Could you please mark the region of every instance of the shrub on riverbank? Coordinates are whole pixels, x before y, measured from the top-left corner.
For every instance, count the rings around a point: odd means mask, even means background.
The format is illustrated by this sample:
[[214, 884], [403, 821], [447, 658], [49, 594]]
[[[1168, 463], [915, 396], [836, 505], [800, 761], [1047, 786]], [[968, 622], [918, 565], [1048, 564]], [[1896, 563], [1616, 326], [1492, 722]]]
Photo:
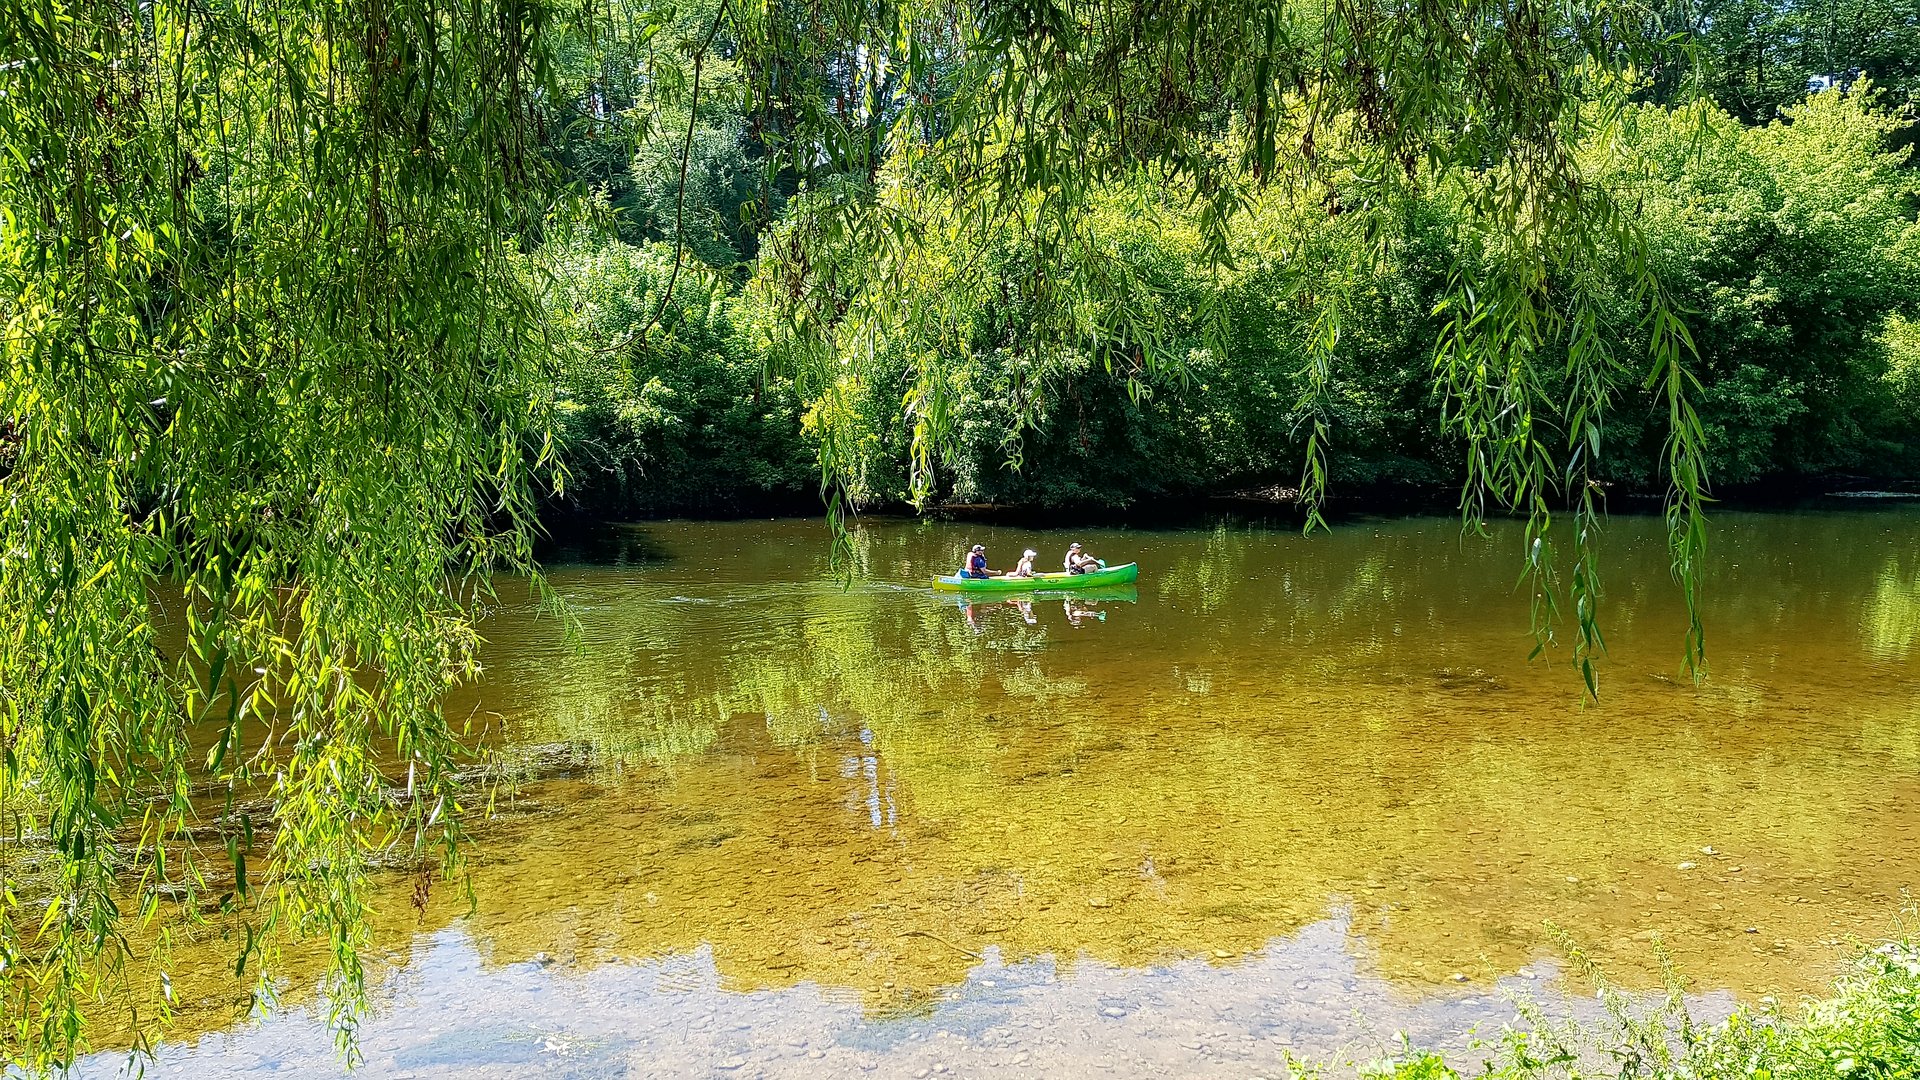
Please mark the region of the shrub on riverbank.
[[[1334, 488], [1389, 484], [1449, 487], [1462, 477], [1462, 450], [1441, 424], [1431, 365], [1448, 270], [1491, 241], [1466, 232], [1468, 190], [1433, 186], [1403, 200], [1391, 242], [1374, 252], [1344, 205], [1371, 197], [1360, 188], [1313, 200], [1281, 184], [1256, 192], [1231, 229], [1229, 265], [1215, 265], [1202, 250], [1200, 212], [1183, 191], [1117, 185], [1094, 198], [1085, 223], [1097, 251], [1042, 251], [1012, 222], [927, 229], [908, 279], [850, 257], [823, 271], [845, 295], [882, 292], [913, 308], [912, 330], [860, 331], [836, 383], [797, 388], [782, 354], [781, 266], [763, 263], [743, 289], [735, 264], [716, 265], [689, 247], [676, 276], [672, 245], [570, 236], [541, 252], [561, 337], [558, 438], [572, 474], [569, 506], [599, 516], [796, 508], [812, 496], [822, 454], [853, 461], [854, 501], [877, 506], [913, 497], [912, 425], [935, 415], [950, 436], [920, 470], [933, 501], [1044, 506], [1106, 504], [1289, 486], [1301, 477], [1308, 410], [1325, 422], [1325, 459]], [[1895, 481], [1920, 475], [1920, 367], [1920, 174], [1890, 142], [1902, 125], [1865, 87], [1816, 95], [1768, 125], [1751, 127], [1710, 106], [1636, 105], [1622, 143], [1591, 148], [1602, 180], [1634, 200], [1661, 280], [1687, 318], [1699, 355], [1691, 360], [1711, 482], [1725, 489], [1842, 472]], [[1634, 389], [1611, 403], [1594, 475], [1629, 490], [1661, 487], [1666, 407]], [[1630, 266], [1583, 270], [1618, 283], [1618, 309], [1599, 313], [1625, 358], [1634, 352]], [[924, 222], [972, 220], [938, 194], [892, 177], [902, 213]], [[1332, 312], [1339, 324], [1324, 382], [1315, 385], [1312, 362]], [[923, 367], [939, 373], [932, 394], [903, 411], [902, 394]], [[804, 199], [769, 236], [808, 220]], [[1091, 274], [1108, 284], [1089, 293], [1074, 282]]]
[[[873, 269], [850, 260], [832, 271], [846, 289], [911, 294], [919, 335], [867, 335], [841, 383], [799, 389], [781, 372], [777, 268], [764, 267], [742, 293], [724, 271], [688, 256], [669, 303], [659, 303], [673, 264], [670, 247], [576, 240], [549, 246], [554, 308], [567, 337], [560, 376], [561, 440], [573, 472], [572, 504], [602, 516], [792, 506], [814, 489], [826, 413], [838, 417], [835, 453], [855, 460], [856, 501], [878, 506], [910, 498], [912, 435], [900, 394], [923, 363], [940, 372], [935, 398], [915, 404], [913, 416], [938, 413], [951, 437], [925, 466], [934, 501], [1123, 506], [1159, 496], [1198, 495], [1297, 483], [1304, 455], [1303, 406], [1310, 402], [1327, 424], [1327, 461], [1334, 485], [1451, 485], [1461, 477], [1461, 450], [1441, 427], [1430, 367], [1447, 267], [1462, 259], [1462, 191], [1430, 189], [1401, 209], [1397, 236], [1371, 258], [1355, 216], [1275, 187], [1259, 195], [1234, 226], [1231, 266], [1213, 267], [1201, 249], [1197, 212], [1179, 191], [1113, 188], [1094, 203], [1087, 224], [1102, 253], [1040, 257], [1012, 225], [928, 233], [914, 280], [871, 280]], [[1608, 182], [1634, 195], [1662, 280], [1687, 314], [1699, 355], [1691, 361], [1713, 483], [1752, 486], [1841, 471], [1894, 480], [1920, 474], [1920, 350], [1911, 320], [1920, 319], [1920, 173], [1886, 145], [1898, 122], [1863, 93], [1826, 92], [1765, 127], [1745, 127], [1718, 110], [1638, 106]], [[1610, 408], [1597, 475], [1629, 490], [1659, 486], [1665, 407], [1627, 394]], [[1135, 303], [1098, 305], [1049, 275], [1093, 273], [1125, 283]], [[1324, 385], [1314, 390], [1309, 361], [1326, 312], [1338, 309], [1340, 329]], [[923, 191], [914, 212], [933, 221], [957, 211]], [[1626, 310], [1602, 314], [1632, 332]]]
[[[1920, 942], [1905, 938], [1862, 953], [1828, 998], [1809, 1005], [1799, 1016], [1788, 1016], [1774, 1007], [1743, 1007], [1719, 1024], [1698, 1024], [1688, 1016], [1677, 992], [1650, 1013], [1637, 1013], [1603, 984], [1600, 992], [1608, 1007], [1608, 1020], [1595, 1025], [1555, 1024], [1534, 1020], [1526, 1029], [1508, 1028], [1485, 1066], [1485, 1075], [1496, 1080], [1549, 1080], [1614, 1077], [1620, 1080], [1911, 1080], [1920, 1076]], [[1435, 1054], [1419, 1054], [1375, 1064], [1361, 1071], [1369, 1080], [1455, 1080], [1460, 1075]]]
[[[1321, 421], [1333, 484], [1454, 484], [1465, 474], [1461, 444], [1441, 423], [1432, 365], [1449, 268], [1494, 260], [1500, 240], [1472, 233], [1473, 184], [1424, 187], [1393, 206], [1394, 234], [1378, 248], [1364, 234], [1377, 220], [1343, 211], [1374, 197], [1361, 183], [1310, 199], [1283, 184], [1255, 192], [1232, 227], [1225, 267], [1204, 252], [1202, 211], [1182, 190], [1117, 185], [1098, 195], [1082, 220], [1091, 247], [1035, 256], [1035, 239], [1015, 220], [974, 228], [967, 210], [899, 181], [901, 213], [932, 222], [906, 277], [845, 271], [847, 293], [899, 297], [915, 313], [902, 330], [876, 335], [863, 322], [840, 357], [864, 390], [847, 402], [874, 410], [858, 423], [861, 476], [898, 478], [892, 490], [854, 493], [880, 501], [908, 499], [909, 424], [896, 392], [924, 369], [936, 373], [911, 413], [939, 417], [948, 436], [930, 464], [930, 497], [964, 503], [1125, 505], [1162, 495], [1198, 495], [1299, 481], [1310, 413]], [[1902, 400], [1912, 376], [1895, 355], [1900, 319], [1920, 316], [1920, 176], [1888, 142], [1901, 125], [1864, 87], [1815, 95], [1774, 123], [1750, 128], [1711, 106], [1634, 106], [1621, 140], [1583, 148], [1599, 181], [1633, 203], [1659, 279], [1687, 318], [1698, 355], [1688, 358], [1713, 483], [1738, 487], [1839, 471], [1898, 478], [1920, 472], [1920, 437]], [[1620, 364], [1635, 374], [1611, 400], [1593, 475], [1628, 489], [1660, 490], [1669, 419], [1657, 393], [1639, 391], [1633, 266], [1600, 261], [1578, 270], [1588, 281], [1549, 284], [1566, 306], [1584, 289]], [[1534, 352], [1566, 352], [1568, 325], [1543, 325]], [[1543, 401], [1570, 394], [1556, 370], [1536, 389]], [[1564, 453], [1564, 434], [1541, 432], [1545, 452]]]
[[[1920, 309], [1920, 227], [1914, 223], [1920, 173], [1905, 167], [1908, 151], [1884, 149], [1903, 123], [1857, 96], [1830, 92], [1811, 96], [1772, 124], [1747, 128], [1719, 110], [1703, 110], [1704, 126], [1682, 111], [1648, 106], [1637, 111], [1631, 166], [1643, 175], [1614, 178], [1638, 191], [1647, 230], [1655, 240], [1656, 272], [1687, 312], [1699, 356], [1694, 369], [1702, 384], [1698, 400], [1716, 483], [1750, 484], [1777, 477], [1835, 471], [1912, 475], [1920, 447], [1891, 372], [1893, 322]], [[1615, 429], [1623, 479], [1643, 484], [1655, 476], [1663, 425], [1628, 414]]]
[[793, 502], [813, 487], [812, 449], [801, 440], [800, 404], [791, 381], [767, 374], [737, 324], [729, 281], [698, 261], [687, 258], [676, 276], [672, 247], [575, 236], [550, 244], [539, 256], [552, 321], [557, 330], [556, 433], [569, 474], [567, 504], [603, 517], [685, 512], [716, 513]]

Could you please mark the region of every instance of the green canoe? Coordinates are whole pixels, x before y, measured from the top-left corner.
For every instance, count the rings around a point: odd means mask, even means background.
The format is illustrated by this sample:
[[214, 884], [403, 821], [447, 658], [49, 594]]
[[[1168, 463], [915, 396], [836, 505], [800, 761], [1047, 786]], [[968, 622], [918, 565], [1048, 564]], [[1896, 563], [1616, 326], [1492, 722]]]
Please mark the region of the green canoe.
[[1138, 564], [1128, 563], [1081, 574], [1043, 573], [1024, 578], [991, 577], [987, 578], [965, 578], [946, 576], [933, 579], [933, 587], [940, 591], [975, 593], [995, 593], [1075, 590], [1108, 587], [1133, 583], [1138, 577]]

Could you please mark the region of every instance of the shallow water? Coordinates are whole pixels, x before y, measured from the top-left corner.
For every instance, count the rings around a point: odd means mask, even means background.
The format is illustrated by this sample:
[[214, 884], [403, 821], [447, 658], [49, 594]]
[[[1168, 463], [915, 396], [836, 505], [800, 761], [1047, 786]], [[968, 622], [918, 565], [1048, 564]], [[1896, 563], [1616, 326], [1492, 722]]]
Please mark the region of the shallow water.
[[[1419, 519], [1349, 525], [1313, 538], [1252, 528], [1052, 534], [974, 526], [868, 523], [855, 534], [856, 585], [837, 584], [818, 522], [664, 523], [629, 529], [551, 577], [581, 619], [577, 649], [554, 622], [512, 607], [488, 620], [487, 680], [449, 703], [512, 747], [574, 746], [585, 773], [530, 781], [477, 830], [474, 910], [443, 892], [417, 917], [402, 881], [382, 898], [378, 1004], [363, 1033], [370, 1076], [912, 1075], [944, 1065], [950, 1075], [1240, 1075], [1281, 1069], [1287, 1052], [1352, 1057], [1390, 1046], [1396, 1029], [1457, 1052], [1510, 1017], [1513, 990], [1577, 1011], [1585, 994], [1558, 976], [1550, 921], [1627, 986], [1656, 986], [1658, 936], [1711, 1012], [1763, 994], [1798, 996], [1824, 988], [1854, 940], [1889, 934], [1920, 859], [1920, 512], [1890, 511], [1717, 516], [1707, 600], [1710, 677], [1698, 687], [1679, 672], [1683, 623], [1654, 519], [1617, 518], [1609, 528], [1600, 701], [1584, 704], [1564, 647], [1532, 663], [1515, 530], [1464, 538], [1454, 520]], [[185, 1015], [157, 1075], [331, 1075], [339, 1071], [295, 952], [281, 1010], [257, 1026], [240, 1023], [246, 988], [218, 974], [233, 946], [217, 940], [174, 956]], [[1138, 559], [1135, 594], [969, 606], [921, 586], [978, 539], [1003, 563], [1030, 542], [1050, 564], [1074, 537], [1108, 560]]]

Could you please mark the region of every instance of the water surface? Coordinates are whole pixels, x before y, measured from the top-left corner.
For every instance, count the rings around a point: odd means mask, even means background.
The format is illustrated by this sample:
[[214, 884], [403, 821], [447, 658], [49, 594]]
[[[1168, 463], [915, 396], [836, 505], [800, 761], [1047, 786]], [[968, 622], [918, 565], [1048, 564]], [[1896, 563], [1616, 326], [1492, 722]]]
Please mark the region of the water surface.
[[[1653, 519], [1616, 518], [1609, 531], [1600, 701], [1583, 702], [1564, 647], [1533, 661], [1514, 530], [1475, 539], [1441, 518], [1355, 524], [1311, 539], [1257, 528], [1049, 533], [977, 526], [871, 522], [855, 532], [856, 584], [837, 582], [818, 522], [662, 523], [632, 528], [551, 576], [581, 620], [578, 645], [528, 606], [489, 618], [486, 680], [449, 703], [509, 747], [538, 747], [527, 783], [476, 828], [474, 910], [441, 894], [418, 916], [401, 881], [381, 901], [379, 1007], [363, 1033], [371, 1076], [902, 1075], [1278, 1072], [1288, 1053], [1366, 1055], [1402, 1031], [1463, 1053], [1473, 1026], [1498, 1027], [1516, 990], [1574, 1009], [1581, 988], [1557, 976], [1555, 926], [1628, 986], [1656, 986], [1658, 938], [1713, 1012], [1736, 1000], [1821, 990], [1855, 940], [1886, 935], [1920, 866], [1920, 512], [1893, 511], [1718, 516], [1707, 592], [1710, 678], [1697, 686], [1679, 671], [1683, 620]], [[331, 1075], [331, 1043], [303, 993], [300, 953], [279, 1014], [241, 1025], [245, 988], [217, 975], [229, 942], [175, 955], [187, 1011], [159, 1075]], [[1070, 539], [1143, 568], [1134, 594], [968, 605], [922, 586], [978, 540], [1003, 564], [1031, 544], [1051, 564]]]

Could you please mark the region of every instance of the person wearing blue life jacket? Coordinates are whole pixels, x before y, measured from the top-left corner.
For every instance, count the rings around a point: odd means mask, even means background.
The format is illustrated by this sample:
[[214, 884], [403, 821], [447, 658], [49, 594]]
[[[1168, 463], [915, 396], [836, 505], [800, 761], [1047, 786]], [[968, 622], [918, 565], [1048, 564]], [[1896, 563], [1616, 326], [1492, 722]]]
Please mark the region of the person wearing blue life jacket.
[[987, 578], [995, 575], [988, 567], [984, 544], [975, 544], [964, 560], [962, 567], [957, 576], [963, 578]]

